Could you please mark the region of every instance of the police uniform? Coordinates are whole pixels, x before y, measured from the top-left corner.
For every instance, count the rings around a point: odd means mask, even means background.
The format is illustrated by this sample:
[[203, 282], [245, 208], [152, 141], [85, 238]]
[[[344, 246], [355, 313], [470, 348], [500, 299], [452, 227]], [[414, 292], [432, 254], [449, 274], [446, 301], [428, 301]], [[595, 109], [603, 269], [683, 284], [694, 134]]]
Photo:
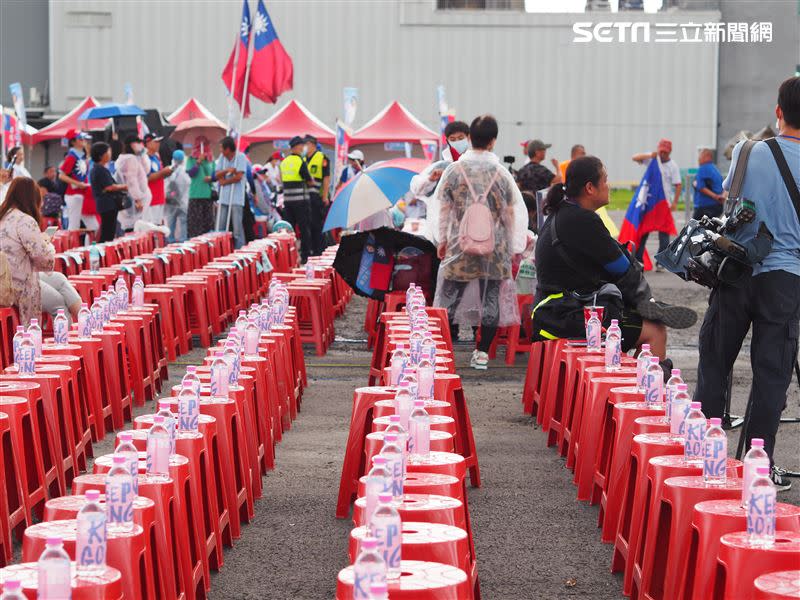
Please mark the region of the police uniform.
[[[326, 213], [326, 208], [322, 200], [321, 189], [324, 179], [330, 175], [329, 161], [321, 151], [317, 150], [312, 155], [305, 157], [312, 180], [309, 184], [309, 193], [311, 217], [311, 242], [313, 255], [320, 255], [324, 249], [322, 230]], [[307, 135], [306, 142], [316, 143], [316, 139]]]
[[[307, 185], [311, 178], [306, 161], [298, 154], [292, 153], [282, 160], [280, 167], [284, 193], [284, 216], [295, 228], [299, 232], [301, 244], [300, 252], [302, 260], [306, 261], [312, 249], [311, 230], [311, 217]], [[290, 146], [294, 147], [304, 142], [301, 138], [295, 137], [290, 142]]]

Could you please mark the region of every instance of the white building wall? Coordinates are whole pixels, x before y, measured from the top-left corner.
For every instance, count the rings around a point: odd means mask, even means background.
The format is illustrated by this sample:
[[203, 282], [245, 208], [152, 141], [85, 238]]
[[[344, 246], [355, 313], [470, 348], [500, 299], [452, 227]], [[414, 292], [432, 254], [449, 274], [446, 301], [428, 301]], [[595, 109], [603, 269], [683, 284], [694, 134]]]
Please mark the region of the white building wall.
[[[535, 14], [507, 11], [434, 11], [434, 0], [381, 1], [269, 0], [266, 4], [283, 43], [295, 64], [295, 90], [279, 99], [279, 105], [294, 96], [331, 126], [341, 111], [343, 85], [360, 88], [357, 127], [392, 100], [399, 100], [428, 125], [437, 130], [436, 85], [443, 84], [458, 119], [468, 120], [486, 111], [496, 115], [501, 127], [496, 153], [517, 155], [517, 167], [522, 159], [519, 142], [536, 137], [554, 144], [550, 156], [566, 159], [571, 145], [578, 142], [607, 162], [611, 181], [638, 181], [642, 169], [629, 160], [632, 153], [654, 148], [659, 137], [670, 137], [674, 143], [674, 156], [683, 167], [694, 165], [696, 146], [716, 143], [717, 46], [704, 43], [575, 44], [572, 26], [575, 21], [627, 20], [634, 19], [673, 23], [718, 21], [718, 12], [675, 12], [657, 15], [593, 13], [577, 15]], [[121, 101], [125, 82], [132, 83], [138, 104], [168, 112], [195, 95], [224, 120], [227, 113], [225, 91], [219, 76], [233, 45], [241, 10], [241, 1], [50, 1], [52, 107], [64, 112], [88, 93], [103, 101]], [[246, 130], [270, 115], [276, 108], [253, 100], [254, 116], [244, 122]]]

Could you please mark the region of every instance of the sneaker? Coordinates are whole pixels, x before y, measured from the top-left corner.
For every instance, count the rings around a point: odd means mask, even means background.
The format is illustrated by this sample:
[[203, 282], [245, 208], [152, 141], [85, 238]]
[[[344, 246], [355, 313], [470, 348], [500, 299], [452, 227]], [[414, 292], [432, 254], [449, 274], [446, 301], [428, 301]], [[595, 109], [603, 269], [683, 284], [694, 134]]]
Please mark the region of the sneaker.
[[489, 358], [487, 353], [479, 351], [477, 349], [473, 351], [470, 362], [470, 366], [475, 369], [480, 370], [487, 370]]
[[773, 465], [770, 472], [770, 478], [778, 492], [786, 491], [790, 489], [792, 485], [790, 480], [785, 474], [785, 470]]
[[645, 319], [660, 322], [669, 328], [678, 329], [685, 329], [694, 325], [697, 320], [697, 313], [691, 309], [686, 307], [669, 305], [662, 302], [658, 302], [654, 300], [639, 303], [636, 308], [637, 312]]

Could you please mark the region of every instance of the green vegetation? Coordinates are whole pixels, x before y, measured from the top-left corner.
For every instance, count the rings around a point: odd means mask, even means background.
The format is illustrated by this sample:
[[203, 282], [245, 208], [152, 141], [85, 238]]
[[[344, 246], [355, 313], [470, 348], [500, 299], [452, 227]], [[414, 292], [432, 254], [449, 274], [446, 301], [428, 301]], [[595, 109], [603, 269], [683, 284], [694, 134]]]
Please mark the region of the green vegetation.
[[[634, 189], [626, 188], [612, 188], [610, 192], [610, 201], [607, 210], [618, 210], [623, 211], [627, 210], [634, 192]], [[683, 201], [680, 201], [677, 206], [672, 209], [676, 211], [682, 211], [685, 209], [685, 205]]]

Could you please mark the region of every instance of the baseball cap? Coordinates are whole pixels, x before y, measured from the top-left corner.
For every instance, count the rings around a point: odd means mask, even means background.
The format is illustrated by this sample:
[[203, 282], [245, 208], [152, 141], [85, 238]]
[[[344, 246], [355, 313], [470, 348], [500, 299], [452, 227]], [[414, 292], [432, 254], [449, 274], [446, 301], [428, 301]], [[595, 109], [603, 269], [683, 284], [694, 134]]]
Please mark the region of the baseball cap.
[[528, 142], [527, 148], [527, 152], [529, 155], [534, 152], [541, 150], [545, 150], [551, 147], [553, 144], [545, 144], [542, 140], [538, 139], [534, 139]]
[[302, 144], [306, 143], [305, 142], [304, 138], [303, 138], [299, 136], [295, 136], [289, 141], [289, 146], [292, 147]]
[[657, 150], [660, 152], [663, 151], [668, 152], [672, 152], [672, 143], [669, 139], [663, 138], [658, 142]]
[[70, 129], [67, 133], [65, 137], [71, 141], [77, 139], [91, 139], [91, 134], [75, 129]]
[[363, 161], [365, 157], [362, 151], [356, 149], [356, 150], [351, 151], [347, 156], [347, 158], [355, 160]]
[[279, 151], [275, 151], [271, 156], [270, 159], [278, 159], [278, 160], [282, 159], [282, 155]]
[[160, 141], [164, 138], [163, 137], [151, 132], [152, 133], [147, 133], [144, 137], [144, 142], [147, 143], [151, 141]]
[[304, 142], [308, 143], [312, 143], [316, 144], [317, 143], [317, 139], [313, 135], [307, 134], [304, 139]]

